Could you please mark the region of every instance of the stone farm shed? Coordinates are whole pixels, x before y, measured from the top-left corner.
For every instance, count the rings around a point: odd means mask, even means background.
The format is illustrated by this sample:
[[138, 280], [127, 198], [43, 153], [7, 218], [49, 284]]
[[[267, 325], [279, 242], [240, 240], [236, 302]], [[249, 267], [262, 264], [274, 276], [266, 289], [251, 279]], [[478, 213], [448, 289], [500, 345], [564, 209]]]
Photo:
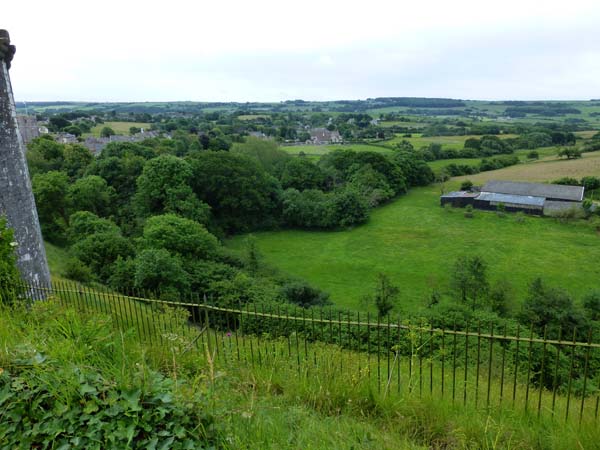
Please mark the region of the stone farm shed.
[[533, 215], [550, 215], [574, 208], [581, 208], [584, 192], [584, 187], [550, 184], [506, 181], [490, 181], [483, 186], [479, 192], [458, 191], [448, 193], [441, 196], [441, 205], [450, 204], [456, 207], [463, 207], [469, 204], [478, 209], [491, 210], [497, 210], [499, 205], [503, 205], [506, 211], [513, 212], [521, 211]]

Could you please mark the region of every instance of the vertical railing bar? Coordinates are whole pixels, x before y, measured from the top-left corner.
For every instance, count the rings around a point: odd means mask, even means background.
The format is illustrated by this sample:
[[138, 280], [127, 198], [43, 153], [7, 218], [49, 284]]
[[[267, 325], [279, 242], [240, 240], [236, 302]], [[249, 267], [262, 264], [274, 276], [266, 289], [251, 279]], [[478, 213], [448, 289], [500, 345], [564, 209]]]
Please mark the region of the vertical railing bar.
[[574, 328], [573, 333], [573, 344], [571, 350], [571, 359], [568, 384], [567, 399], [565, 417], [565, 422], [567, 422], [569, 414], [570, 403], [572, 386], [573, 375], [574, 363], [575, 350], [576, 336], [576, 328]]
[[381, 318], [380, 314], [378, 314], [377, 319], [377, 386], [379, 394], [381, 391], [381, 347], [380, 326], [381, 326], [380, 319]]
[[531, 368], [532, 353], [533, 345], [533, 324], [531, 324], [530, 331], [529, 341], [528, 362], [527, 370], [526, 387], [525, 408], [525, 412], [529, 411], [528, 410], [528, 404], [530, 388]]
[[468, 320], [466, 325], [465, 342], [465, 356], [464, 375], [463, 398], [463, 405], [466, 406], [467, 400], [467, 388], [468, 366], [468, 360], [469, 338], [469, 324]]
[[[499, 406], [503, 405], [502, 404], [504, 392], [505, 372], [505, 361], [506, 347], [508, 344], [506, 340], [502, 340], [502, 355], [501, 372], [500, 391], [499, 402]], [[507, 334], [507, 324], [504, 325], [503, 337], [506, 338]]]
[[456, 319], [454, 319], [453, 324], [453, 357], [452, 380], [452, 404], [454, 405], [455, 401], [456, 387], [456, 372], [457, 360], [456, 362], [457, 356], [457, 342], [456, 323]]
[[537, 413], [538, 419], [541, 413], [542, 397], [542, 393], [544, 389], [545, 364], [546, 355], [547, 351], [547, 327], [545, 324], [543, 334], [543, 346], [541, 366], [540, 372], [539, 383], [538, 390], [539, 388], [538, 396]]
[[391, 339], [390, 332], [391, 334], [390, 325], [390, 316], [388, 313], [387, 318], [387, 336], [386, 343], [385, 347], [387, 356], [387, 369], [386, 386], [388, 386], [386, 389], [386, 394], [389, 389], [389, 386], [391, 382], [390, 377], [391, 374], [390, 369], [390, 363], [391, 350], [390, 339]]
[[421, 319], [419, 323], [419, 344], [418, 348], [419, 356], [419, 397], [423, 396], [422, 395], [423, 379], [422, 369], [423, 355], [423, 320]]
[[399, 314], [398, 319], [398, 330], [397, 328], [398, 334], [396, 354], [395, 356], [397, 361], [397, 392], [400, 393], [401, 391], [401, 364], [400, 357], [401, 351], [400, 353], [401, 343], [401, 319]]
[[433, 335], [434, 337], [433, 330], [433, 325], [434, 324], [430, 323], [430, 339], [429, 351], [430, 349], [429, 356], [429, 363], [430, 381], [429, 379], [430, 395], [434, 394], [433, 393]]
[[481, 323], [482, 322], [478, 321], [477, 338], [477, 355], [476, 372], [475, 395], [475, 407], [478, 407], [479, 390], [480, 370], [480, 362], [481, 354], [480, 356], [481, 348]]
[[489, 408], [490, 404], [491, 377], [492, 373], [493, 356], [494, 332], [494, 325], [492, 322], [490, 328], [489, 347], [488, 368], [487, 389], [486, 404], [486, 408]]
[[[579, 419], [579, 425], [581, 425], [582, 419], [584, 412], [584, 406], [586, 394], [587, 385], [588, 369], [589, 365], [590, 351], [591, 347], [588, 345], [585, 355], [584, 371], [583, 390], [581, 396], [581, 403]], [[588, 344], [592, 344], [592, 329], [590, 328], [588, 335]]]
[[[552, 412], [554, 416], [555, 411], [556, 397], [558, 386], [558, 380], [559, 360], [561, 348], [561, 344], [557, 344], [556, 347], [555, 370], [553, 380], [552, 406]], [[562, 328], [563, 327], [559, 326], [558, 335], [558, 342], [561, 342], [562, 336]]]
[[444, 398], [445, 390], [445, 339], [446, 331], [445, 333], [445, 328], [442, 324], [441, 333], [442, 331], [441, 340], [441, 393], [441, 397]]
[[371, 352], [370, 325], [370, 312], [367, 312], [367, 366], [368, 382], [370, 386], [371, 378]]
[[338, 373], [342, 374], [343, 372], [343, 355], [344, 357], [343, 350], [342, 329], [341, 311], [338, 311], [338, 342], [340, 353], [340, 358], [339, 362], [340, 366], [340, 372]]
[[513, 389], [512, 400], [513, 408], [514, 408], [516, 401], [517, 376], [518, 369], [519, 365], [519, 355], [520, 333], [520, 325], [517, 326], [516, 346], [515, 359], [515, 363], [513, 383]]

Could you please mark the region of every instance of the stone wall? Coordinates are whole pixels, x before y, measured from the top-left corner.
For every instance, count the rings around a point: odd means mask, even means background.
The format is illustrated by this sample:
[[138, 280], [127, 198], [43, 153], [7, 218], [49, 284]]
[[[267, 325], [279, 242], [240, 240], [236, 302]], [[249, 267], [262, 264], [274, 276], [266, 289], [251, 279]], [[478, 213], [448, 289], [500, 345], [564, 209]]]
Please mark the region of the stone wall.
[[47, 285], [50, 281], [50, 276], [36, 208], [27, 167], [23, 143], [18, 128], [13, 95], [7, 66], [4, 60], [0, 60], [0, 214], [6, 216], [10, 227], [14, 229], [19, 269], [24, 279], [29, 282]]

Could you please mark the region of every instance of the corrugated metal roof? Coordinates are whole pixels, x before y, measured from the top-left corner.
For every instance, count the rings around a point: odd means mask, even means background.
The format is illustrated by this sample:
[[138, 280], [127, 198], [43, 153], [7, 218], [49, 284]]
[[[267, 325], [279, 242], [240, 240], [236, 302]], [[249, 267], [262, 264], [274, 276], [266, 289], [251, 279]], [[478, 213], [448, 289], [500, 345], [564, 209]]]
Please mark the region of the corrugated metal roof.
[[487, 192], [515, 195], [529, 196], [549, 198], [570, 201], [581, 201], [583, 198], [584, 188], [579, 186], [573, 186], [550, 184], [519, 182], [492, 180], [485, 184], [481, 190]]
[[573, 209], [582, 210], [582, 202], [575, 202], [553, 201], [546, 201], [544, 205], [544, 214], [549, 214], [566, 211]]
[[476, 199], [478, 200], [501, 203], [508, 204], [514, 204], [544, 207], [545, 198], [543, 197], [504, 194], [488, 192], [482, 192]]
[[442, 195], [441, 197], [444, 198], [451, 198], [466, 197], [470, 197], [474, 198], [478, 196], [480, 194], [467, 191], [452, 191], [454, 192], [449, 192]]

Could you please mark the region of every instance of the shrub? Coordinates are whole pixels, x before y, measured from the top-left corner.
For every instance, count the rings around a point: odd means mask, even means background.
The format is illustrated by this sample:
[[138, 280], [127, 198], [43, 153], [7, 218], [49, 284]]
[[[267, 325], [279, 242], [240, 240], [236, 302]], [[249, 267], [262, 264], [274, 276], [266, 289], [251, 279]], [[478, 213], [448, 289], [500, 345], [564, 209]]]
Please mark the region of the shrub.
[[16, 265], [16, 261], [14, 235], [12, 230], [6, 227], [6, 219], [0, 217], [0, 289], [3, 287], [12, 286], [16, 285], [20, 279], [20, 276]]
[[469, 191], [472, 189], [473, 185], [473, 184], [470, 180], [467, 180], [463, 181], [460, 187], [460, 190], [463, 191]]
[[535, 160], [539, 159], [539, 153], [537, 151], [533, 150], [529, 152], [528, 151], [527, 158], [530, 159], [535, 159]]
[[93, 277], [93, 275], [89, 267], [82, 263], [79, 259], [75, 258], [70, 258], [65, 262], [65, 267], [64, 274], [66, 278], [84, 283], [91, 281]]
[[473, 218], [474, 216], [474, 210], [473, 206], [469, 204], [470, 205], [467, 205], [465, 209], [464, 216], [466, 218]]
[[304, 308], [315, 306], [323, 306], [330, 305], [329, 294], [309, 285], [306, 281], [292, 281], [283, 285], [281, 289], [281, 294], [288, 302], [296, 304]]

